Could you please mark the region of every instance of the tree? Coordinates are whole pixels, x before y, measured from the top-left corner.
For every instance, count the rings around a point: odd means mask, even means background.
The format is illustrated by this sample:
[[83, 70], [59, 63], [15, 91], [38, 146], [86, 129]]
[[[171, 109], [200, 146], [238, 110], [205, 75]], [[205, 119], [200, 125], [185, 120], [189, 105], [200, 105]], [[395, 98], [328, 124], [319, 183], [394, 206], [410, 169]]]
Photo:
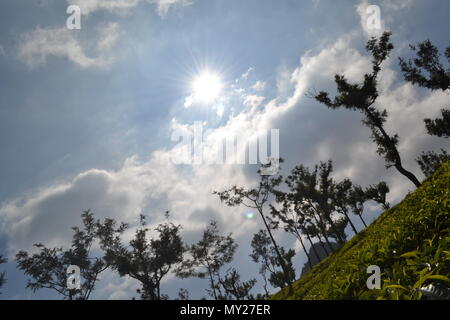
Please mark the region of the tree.
[[327, 92], [322, 91], [314, 96], [317, 101], [332, 109], [343, 108], [351, 110], [356, 110], [362, 113], [364, 117], [362, 121], [372, 132], [372, 138], [378, 147], [377, 151], [385, 160], [387, 168], [394, 167], [418, 188], [421, 184], [415, 175], [403, 167], [402, 161], [397, 147], [399, 140], [398, 134], [389, 135], [384, 126], [388, 115], [386, 110], [378, 110], [375, 105], [377, 99], [379, 94], [377, 88], [377, 80], [382, 64], [388, 57], [391, 51], [394, 47], [390, 41], [391, 33], [385, 32], [379, 39], [375, 38], [370, 39], [365, 48], [372, 53], [372, 72], [364, 75], [364, 81], [360, 84], [350, 84], [343, 75], [335, 75], [335, 79], [338, 95], [332, 100]]
[[228, 270], [223, 279], [219, 278], [219, 282], [224, 291], [223, 295], [218, 298], [221, 300], [253, 300], [256, 298], [250, 293], [256, 283], [256, 279], [252, 279], [248, 281], [241, 282], [240, 279], [241, 278], [239, 274], [235, 268], [231, 268], [233, 269]]
[[423, 152], [417, 159], [417, 161], [424, 175], [427, 177], [431, 176], [443, 163], [450, 160], [450, 155], [443, 149], [441, 149], [441, 153], [437, 153], [433, 151]]
[[436, 118], [435, 120], [427, 119], [424, 120], [428, 134], [433, 135], [440, 137], [448, 138], [450, 135], [450, 110], [446, 109], [441, 109], [442, 118]]
[[[336, 190], [339, 187], [331, 177], [333, 169], [331, 160], [327, 162], [322, 162], [311, 171], [307, 167], [300, 165], [295, 167], [285, 181], [289, 189], [289, 193], [286, 193], [285, 198], [293, 207], [297, 216], [303, 216], [310, 225], [315, 226], [305, 230], [313, 231], [312, 236], [321, 234], [332, 251], [332, 247], [329, 238], [333, 238], [342, 244], [346, 239], [345, 228], [350, 220], [347, 216], [342, 216], [338, 209], [342, 204], [337, 202], [342, 200], [337, 198]], [[281, 191], [275, 191], [279, 194]]]
[[190, 300], [189, 293], [190, 292], [186, 289], [182, 288], [180, 288], [178, 294], [178, 299], [175, 300]]
[[[0, 290], [1, 288], [6, 282], [5, 272], [0, 272]], [[7, 260], [5, 257], [4, 259], [2, 255], [0, 255], [0, 264], [6, 263], [7, 261]], [[1, 291], [0, 293], [1, 295]]]
[[[16, 259], [19, 269], [23, 270], [30, 278], [27, 283], [27, 288], [31, 288], [34, 291], [45, 288], [53, 290], [62, 295], [64, 299], [73, 300], [88, 300], [98, 280], [99, 275], [109, 267], [109, 264], [104, 257], [91, 257], [91, 248], [99, 232], [98, 226], [103, 224], [94, 219], [93, 214], [89, 209], [82, 214], [83, 228], [73, 227], [74, 233], [72, 240], [72, 245], [70, 249], [64, 251], [62, 247], [52, 248], [48, 248], [41, 244], [33, 245], [38, 249], [37, 253], [31, 254], [22, 250], [16, 254]], [[68, 276], [67, 271], [70, 265], [75, 265], [79, 267], [83, 281], [79, 289], [70, 289], [67, 285]], [[106, 236], [112, 238], [124, 231], [125, 227], [123, 224], [116, 229], [113, 224]], [[105, 224], [111, 223], [108, 219]]]
[[[432, 44], [430, 39], [418, 44], [418, 47], [410, 45], [411, 49], [416, 53], [416, 57], [407, 61], [403, 58], [399, 58], [399, 63], [404, 75], [405, 80], [431, 90], [440, 90], [445, 91], [449, 89], [450, 85], [450, 68], [446, 69], [440, 60], [441, 56], [438, 49]], [[450, 157], [445, 150], [441, 149], [441, 153], [439, 154], [433, 151], [423, 152], [416, 160], [425, 176], [429, 176], [444, 162], [450, 160]], [[428, 134], [440, 137], [448, 138], [450, 134], [450, 110], [446, 109], [441, 109], [442, 118], [424, 120]], [[450, 62], [450, 47], [447, 47], [445, 54], [448, 62]]]
[[284, 231], [291, 234], [295, 236], [300, 243], [306, 255], [308, 263], [311, 269], [312, 267], [311, 259], [304, 243], [302, 235], [306, 234], [308, 240], [318, 260], [320, 260], [319, 254], [317, 252], [314, 247], [310, 235], [315, 231], [308, 231], [307, 221], [304, 215], [300, 214], [299, 215], [298, 206], [293, 205], [293, 207], [288, 200], [285, 193], [280, 192], [277, 196], [277, 202], [282, 202], [282, 208], [277, 208], [271, 204], [271, 215], [277, 218], [276, 225], [282, 223]]
[[279, 249], [285, 263], [286, 270], [281, 267], [277, 253], [269, 235], [266, 230], [261, 230], [254, 235], [251, 243], [252, 253], [250, 256], [254, 262], [260, 264], [259, 272], [263, 278], [264, 298], [268, 298], [269, 294], [268, 287], [269, 283], [273, 286], [281, 289], [285, 287], [287, 281], [291, 284], [295, 279], [295, 270], [293, 266], [292, 259], [295, 254], [294, 250], [290, 249], [286, 252], [284, 248], [280, 247]]
[[232, 237], [231, 233], [225, 236], [220, 235], [216, 221], [211, 221], [204, 231], [202, 237], [199, 241], [188, 248], [189, 257], [184, 260], [176, 272], [180, 278], [195, 277], [202, 279], [208, 278], [209, 282], [209, 289], [206, 291], [216, 300], [223, 299], [224, 295], [221, 284], [221, 278], [220, 271], [224, 266], [232, 261], [237, 245]]
[[[419, 85], [419, 86], [433, 90], [447, 90], [450, 86], [450, 68], [446, 69], [440, 59], [441, 56], [438, 49], [432, 44], [430, 39], [418, 44], [418, 51], [416, 46], [410, 45], [410, 47], [417, 55], [415, 59], [406, 61], [405, 59], [399, 57], [399, 63], [406, 81]], [[450, 47], [448, 47], [445, 52], [446, 57], [448, 62], [450, 62]]]
[[[345, 229], [348, 224], [356, 235], [358, 232], [350, 217], [351, 213], [358, 215], [365, 226], [367, 226], [362, 216], [365, 201], [372, 200], [382, 204], [384, 208], [389, 207], [385, 197], [389, 189], [384, 181], [363, 190], [360, 186], [354, 184], [348, 179], [337, 182], [331, 176], [333, 169], [332, 160], [322, 162], [311, 170], [302, 165], [296, 166], [285, 180], [288, 191], [276, 190], [271, 191], [276, 195], [276, 201], [283, 204], [281, 208], [272, 207], [272, 214], [277, 223], [282, 223], [285, 231], [293, 234], [300, 240], [305, 234], [319, 262], [321, 260], [313, 245], [311, 238], [317, 237], [326, 254], [333, 250], [334, 246], [330, 243], [329, 238], [333, 238], [342, 244], [346, 238]], [[324, 239], [328, 247], [324, 243], [321, 239]]]
[[[220, 192], [215, 191], [212, 193], [219, 196], [220, 201], [231, 207], [243, 205], [249, 208], [257, 210], [264, 224], [266, 230], [271, 240], [280, 265], [286, 275], [285, 280], [285, 285], [290, 287], [291, 283], [290, 278], [288, 275], [290, 271], [288, 266], [284, 260], [283, 256], [279, 247], [275, 240], [271, 231], [275, 226], [268, 224], [270, 223], [269, 219], [265, 216], [265, 208], [269, 201], [269, 197], [273, 188], [280, 184], [283, 177], [271, 178], [267, 175], [261, 175], [261, 169], [257, 171], [260, 176], [260, 180], [257, 187], [250, 189], [234, 186], [227, 190]], [[262, 165], [262, 169], [271, 167], [271, 162], [266, 165]], [[279, 159], [280, 164], [283, 160]]]
[[[168, 296], [161, 294], [161, 281], [173, 269], [182, 262], [185, 247], [180, 235], [181, 226], [167, 222], [159, 224], [155, 229], [158, 235], [156, 238], [149, 238], [148, 234], [150, 230], [147, 226], [144, 215], [140, 215], [140, 227], [136, 230], [134, 238], [130, 241], [128, 246], [123, 245], [121, 240], [118, 238], [113, 241], [107, 237], [100, 237], [102, 249], [106, 252], [106, 258], [112, 269], [117, 271], [120, 276], [128, 276], [140, 282], [141, 288], [137, 290], [142, 300], [157, 300], [166, 299]], [[107, 230], [102, 235], [109, 235], [111, 232]], [[168, 211], [165, 218], [169, 218]]]
[[385, 182], [381, 182], [376, 185], [372, 185], [367, 188], [364, 191], [361, 186], [355, 185], [350, 192], [348, 199], [349, 204], [354, 214], [358, 215], [364, 226], [364, 227], [368, 227], [366, 223], [362, 216], [364, 209], [364, 203], [369, 200], [372, 200], [382, 205], [383, 210], [388, 210], [390, 206], [386, 199], [386, 195], [390, 192], [389, 188]]

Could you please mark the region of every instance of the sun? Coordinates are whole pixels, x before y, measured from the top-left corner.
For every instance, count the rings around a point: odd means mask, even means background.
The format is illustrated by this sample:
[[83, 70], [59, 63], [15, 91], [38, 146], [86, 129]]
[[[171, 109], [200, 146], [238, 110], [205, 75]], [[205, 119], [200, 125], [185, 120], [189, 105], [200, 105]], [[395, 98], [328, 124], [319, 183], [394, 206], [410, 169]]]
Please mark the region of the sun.
[[220, 95], [222, 88], [222, 84], [220, 78], [215, 74], [208, 71], [205, 71], [195, 78], [192, 84], [193, 93], [195, 100], [204, 103], [210, 103], [216, 100]]

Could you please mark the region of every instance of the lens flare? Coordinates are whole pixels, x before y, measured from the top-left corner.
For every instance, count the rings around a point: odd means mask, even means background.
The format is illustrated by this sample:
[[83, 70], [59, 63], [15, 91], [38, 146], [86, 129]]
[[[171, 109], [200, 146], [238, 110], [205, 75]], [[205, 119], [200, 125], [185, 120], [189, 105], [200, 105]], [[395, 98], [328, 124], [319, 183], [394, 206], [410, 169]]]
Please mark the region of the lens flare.
[[216, 75], [207, 71], [200, 74], [194, 81], [192, 86], [193, 90], [194, 99], [199, 102], [204, 103], [210, 103], [217, 99], [220, 95], [222, 87], [222, 84], [219, 77]]

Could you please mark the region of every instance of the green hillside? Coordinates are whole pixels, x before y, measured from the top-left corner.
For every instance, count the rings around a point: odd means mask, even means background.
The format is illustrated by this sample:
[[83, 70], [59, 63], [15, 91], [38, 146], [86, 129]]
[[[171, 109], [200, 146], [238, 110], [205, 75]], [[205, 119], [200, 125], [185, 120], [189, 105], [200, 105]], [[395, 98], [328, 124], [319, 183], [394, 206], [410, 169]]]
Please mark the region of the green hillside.
[[[450, 272], [450, 162], [447, 162], [429, 178], [413, 193], [409, 195], [398, 205], [384, 212], [365, 230], [346, 243], [343, 247], [315, 266], [293, 285], [291, 292], [286, 288], [270, 298], [273, 299], [419, 299], [424, 298], [418, 288], [431, 284], [443, 288], [448, 287]], [[368, 290], [366, 283], [368, 276], [367, 267], [371, 265], [378, 265], [381, 270], [381, 289]]]

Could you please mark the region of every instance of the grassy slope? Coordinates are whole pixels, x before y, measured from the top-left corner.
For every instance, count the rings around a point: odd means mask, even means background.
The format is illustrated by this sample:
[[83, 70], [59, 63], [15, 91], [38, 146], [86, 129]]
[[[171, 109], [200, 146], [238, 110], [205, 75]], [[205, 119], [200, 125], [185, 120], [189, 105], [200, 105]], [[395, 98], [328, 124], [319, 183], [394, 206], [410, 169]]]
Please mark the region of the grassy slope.
[[[349, 241], [344, 246], [317, 265], [294, 284], [291, 292], [286, 288], [270, 298], [272, 299], [420, 299], [423, 295], [416, 289], [431, 282], [449, 285], [450, 264], [450, 162], [447, 162], [415, 192], [409, 195], [398, 205], [386, 211], [367, 228]], [[378, 265], [381, 269], [381, 289], [367, 290], [366, 281], [369, 275], [366, 268], [371, 265]]]

